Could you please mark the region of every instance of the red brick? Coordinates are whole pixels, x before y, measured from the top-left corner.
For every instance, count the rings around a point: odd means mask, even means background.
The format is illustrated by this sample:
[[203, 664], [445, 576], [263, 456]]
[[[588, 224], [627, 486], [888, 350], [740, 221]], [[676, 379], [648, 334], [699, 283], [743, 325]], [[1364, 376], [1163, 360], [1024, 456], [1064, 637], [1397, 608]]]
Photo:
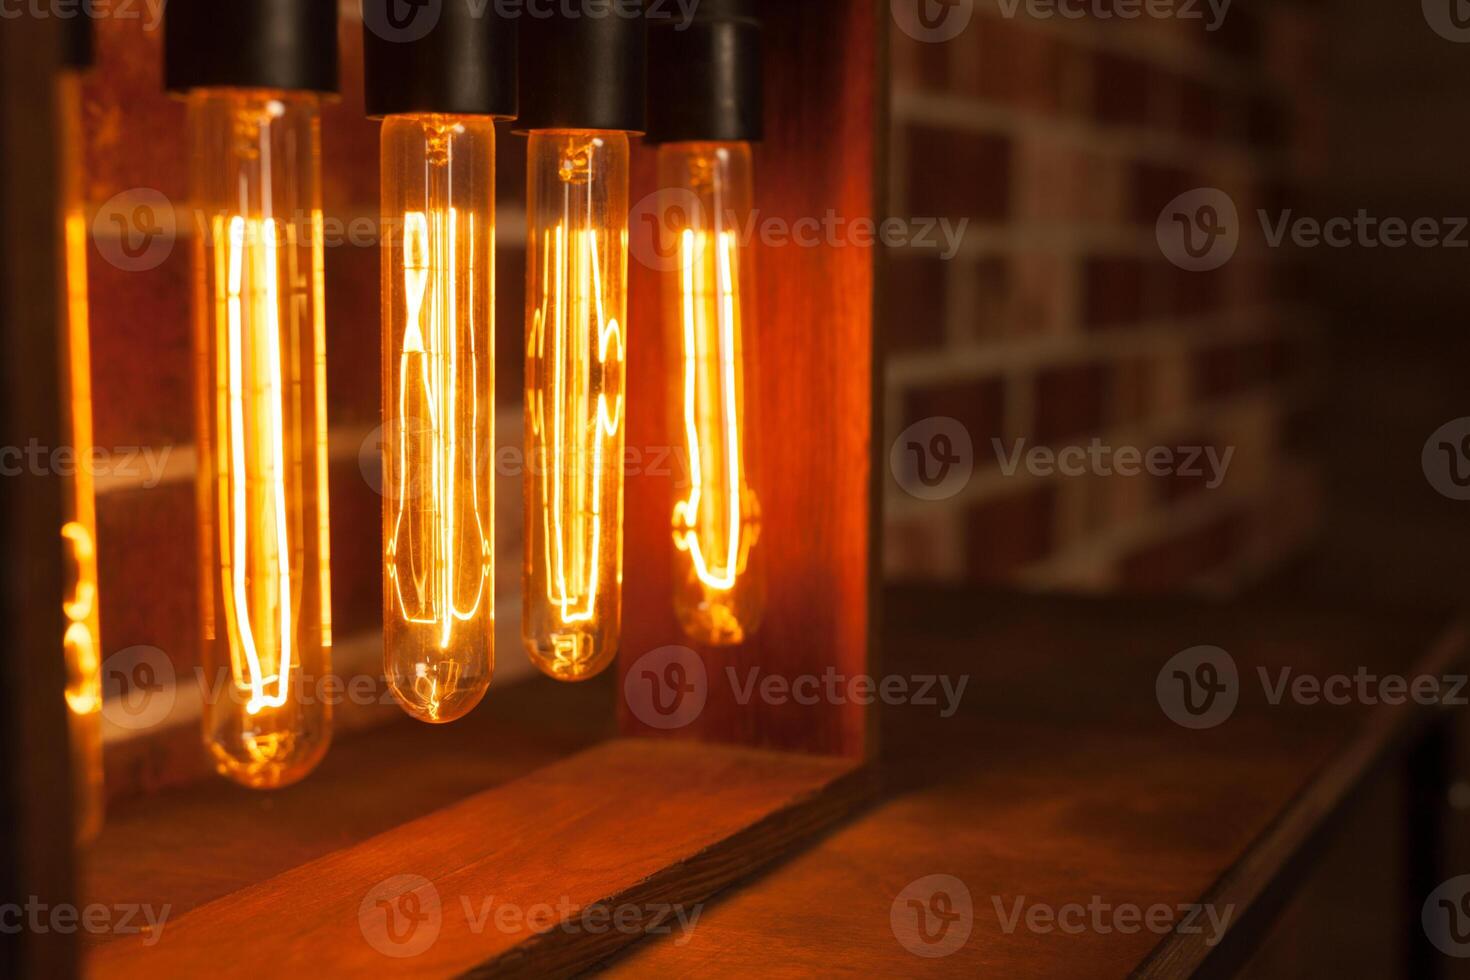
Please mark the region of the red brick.
[[145, 271], [123, 271], [105, 260], [93, 244], [88, 257], [91, 353], [96, 445], [107, 447], [189, 444], [194, 437], [191, 313], [192, 240], [185, 238], [176, 241], [167, 259], [157, 268]]
[[1138, 258], [1123, 256], [1092, 256], [1084, 261], [1083, 303], [1084, 319], [1087, 326], [1096, 328], [1123, 325], [1135, 322], [1143, 315], [1143, 264]]
[[1150, 92], [1153, 72], [1148, 64], [1138, 59], [1112, 53], [1102, 53], [1094, 59], [1093, 116], [1102, 123], [1114, 125], [1144, 126], [1150, 119]]
[[1040, 486], [990, 500], [973, 507], [966, 516], [966, 575], [973, 582], [998, 582], [1025, 565], [1045, 558], [1053, 551], [1055, 541], [1054, 531], [1057, 491], [1054, 486]]
[[993, 440], [1004, 437], [1005, 405], [1003, 381], [996, 378], [984, 379], [911, 389], [904, 396], [903, 424], [905, 428], [924, 419], [936, 417], [954, 418], [965, 426], [971, 438], [977, 463], [994, 458]]
[[1004, 256], [987, 256], [978, 260], [967, 274], [973, 280], [976, 293], [977, 321], [974, 325], [975, 331], [980, 337], [991, 337], [1013, 332], [1017, 325], [1017, 315], [1011, 259]]
[[1073, 111], [1086, 89], [1086, 75], [1090, 67], [1089, 53], [1025, 22], [1001, 18], [978, 18], [970, 30], [975, 38], [975, 50], [961, 59], [956, 71], [955, 88], [963, 93], [998, 104], [1049, 115]]
[[1138, 162], [1131, 167], [1129, 178], [1133, 220], [1140, 226], [1151, 228], [1155, 226], [1164, 208], [1178, 196], [1202, 185], [1197, 176], [1183, 169], [1150, 162]]
[[180, 672], [199, 663], [200, 621], [195, 486], [192, 480], [162, 484], [153, 488], [108, 493], [99, 496], [97, 514], [101, 639], [104, 659], [120, 650], [141, 644], [163, 650]]
[[1219, 309], [1226, 303], [1236, 299], [1236, 293], [1226, 288], [1230, 265], [1217, 270], [1195, 271], [1182, 269], [1162, 260], [1155, 267], [1158, 277], [1158, 288], [1154, 293], [1158, 300], [1154, 314], [1182, 317], [1199, 316]]
[[1180, 133], [1204, 141], [1214, 140], [1220, 135], [1223, 123], [1223, 112], [1221, 94], [1207, 82], [1193, 78], [1184, 80], [1181, 86], [1178, 126]]
[[[1165, 503], [1174, 503], [1206, 491], [1210, 480], [1216, 476], [1208, 471], [1208, 458], [1202, 455], [1190, 461], [1187, 455], [1175, 452], [1175, 470], [1160, 477], [1154, 477], [1158, 499]], [[1224, 448], [1216, 438], [1195, 434], [1170, 439], [1167, 443], [1171, 448], [1192, 447], [1208, 448], [1216, 459], [1223, 459]], [[1188, 464], [1189, 472], [1178, 472]]]
[[945, 338], [947, 264], [934, 253], [906, 249], [884, 251], [884, 318], [878, 326], [881, 341], [890, 352], [932, 349], [943, 345]]
[[1118, 364], [1115, 374], [1114, 422], [1125, 424], [1137, 423], [1149, 417], [1154, 409], [1155, 400], [1154, 391], [1156, 364], [1149, 358], [1146, 356], [1123, 361]]
[[1104, 421], [1108, 371], [1100, 365], [1080, 365], [1047, 370], [1039, 373], [1036, 379], [1034, 441], [1043, 444], [1057, 444], [1071, 441], [1078, 437], [1099, 432]]
[[907, 132], [908, 158], [910, 162], [907, 201], [908, 212], [911, 216], [962, 218], [985, 221], [1001, 221], [1011, 214], [1011, 174], [1013, 147], [1010, 139], [1004, 136], [942, 129], [924, 126], [911, 126]]

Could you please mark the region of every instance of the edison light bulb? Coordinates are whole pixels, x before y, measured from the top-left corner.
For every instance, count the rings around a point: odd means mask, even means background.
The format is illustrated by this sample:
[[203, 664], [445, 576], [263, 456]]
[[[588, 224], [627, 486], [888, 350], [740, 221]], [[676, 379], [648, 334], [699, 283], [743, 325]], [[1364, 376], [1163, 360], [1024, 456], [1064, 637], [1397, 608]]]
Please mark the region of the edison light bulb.
[[330, 668], [329, 571], [318, 96], [302, 91], [198, 88], [188, 98], [197, 264], [195, 334], [198, 416], [198, 474], [206, 695], [204, 709], [205, 742], [219, 772], [249, 787], [269, 788], [297, 781], [321, 760], [330, 739], [331, 710], [319, 693]]
[[525, 483], [526, 547], [523, 634], [531, 659], [545, 673], [566, 681], [594, 676], [610, 664], [617, 653], [621, 613], [627, 216], [629, 143], [623, 131], [536, 131], [529, 138], [526, 430], [528, 475]]
[[387, 116], [382, 133], [384, 424], [384, 612], [385, 672], [394, 695], [409, 714], [428, 722], [449, 722], [474, 708], [490, 684], [494, 661], [493, 491], [494, 381], [493, 334], [494, 264], [494, 125], [490, 117], [420, 114]]
[[755, 344], [750, 319], [754, 312], [751, 255], [739, 236], [753, 207], [751, 152], [746, 143], [683, 142], [660, 145], [658, 156], [660, 185], [687, 193], [687, 207], [668, 211], [677, 252], [677, 267], [666, 278], [666, 321], [671, 331], [674, 424], [687, 465], [687, 481], [672, 512], [673, 543], [677, 552], [674, 601], [677, 617], [688, 636], [710, 645], [741, 644], [761, 623], [766, 593], [759, 544], [761, 529], [760, 504], [755, 488], [755, 422], [750, 394], [755, 384]]
[[[77, 461], [73, 478], [64, 482], [62, 539], [69, 562], [69, 585], [63, 607], [66, 622], [63, 643], [67, 681], [65, 695], [68, 709], [70, 747], [79, 840], [90, 841], [102, 828], [104, 804], [102, 760], [100, 640], [95, 491], [91, 461], [93, 444], [87, 265], [87, 226], [81, 155], [82, 140], [80, 63], [61, 75], [60, 88], [64, 266], [66, 291], [66, 321], [61, 334], [64, 423]], [[71, 30], [88, 30], [84, 17]]]

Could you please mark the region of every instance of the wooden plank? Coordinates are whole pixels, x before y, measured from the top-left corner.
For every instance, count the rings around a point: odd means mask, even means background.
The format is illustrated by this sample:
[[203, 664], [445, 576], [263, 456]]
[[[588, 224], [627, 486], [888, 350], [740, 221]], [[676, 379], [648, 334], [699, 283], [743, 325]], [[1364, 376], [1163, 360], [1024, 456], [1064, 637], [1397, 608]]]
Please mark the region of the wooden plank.
[[[1178, 976], [1196, 968], [1201, 949], [1179, 950], [1173, 933], [1086, 927], [1077, 934], [1007, 922], [1017, 902], [1053, 909], [1099, 901], [1110, 907], [1241, 901], [1233, 915], [1249, 942], [1254, 905], [1268, 908], [1296, 884], [1293, 854], [1310, 854], [1321, 809], [1338, 812], [1375, 758], [1392, 764], [1401, 745], [1435, 717], [1432, 709], [1268, 702], [1256, 672], [1290, 667], [1296, 674], [1463, 675], [1469, 650], [1451, 614], [1349, 612], [1255, 603], [988, 596], [961, 590], [909, 590], [893, 593], [885, 614], [886, 673], [969, 678], [959, 710], [944, 718], [937, 708], [901, 703], [882, 710], [884, 797], [871, 810], [705, 912], [692, 943], [649, 939], [606, 965], [615, 977], [822, 975], [1120, 978], [1143, 965], [1160, 945]], [[1191, 732], [1167, 720], [1155, 697], [1156, 674], [1174, 653], [1209, 642], [1233, 655], [1244, 685], [1234, 716], [1217, 728]], [[953, 875], [968, 886], [972, 928], [963, 946], [944, 958], [922, 959], [903, 946], [893, 927], [894, 902], [909, 884], [935, 874]]]
[[[561, 975], [588, 966], [658, 925], [666, 906], [679, 905], [691, 915], [710, 894], [774, 859], [800, 840], [847, 814], [868, 789], [864, 769], [850, 761], [652, 740], [616, 740], [223, 898], [167, 923], [161, 936], [120, 939], [93, 952], [89, 971], [100, 977], [217, 975], [257, 976], [265, 963], [274, 977], [318, 976], [328, 963], [335, 974], [368, 974], [390, 968], [396, 973], [441, 976], [475, 970]], [[583, 912], [605, 908], [619, 925]]]
[[[696, 720], [672, 733], [647, 726], [624, 707], [624, 732], [667, 735], [861, 758], [868, 751], [868, 713], [861, 705], [740, 702], [725, 676], [733, 668], [743, 678], [754, 668], [791, 677], [821, 675], [828, 667], [848, 677], [868, 670], [870, 580], [874, 575], [870, 491], [873, 439], [873, 306], [875, 248], [825, 242], [817, 247], [756, 243], [757, 336], [760, 379], [752, 402], [760, 431], [762, 534], [768, 580], [768, 614], [758, 635], [738, 649], [699, 650], [708, 677], [708, 699]], [[873, 0], [813, 0], [805, 3], [766, 3], [766, 140], [755, 151], [756, 206], [759, 220], [781, 222], [822, 221], [830, 214], [846, 222], [874, 216], [880, 155], [878, 18]], [[629, 473], [625, 528], [629, 573], [626, 577], [620, 677], [634, 675], [644, 654], [667, 645], [698, 646], [683, 636], [673, 614], [671, 517], [677, 461], [660, 447], [682, 444], [667, 402], [673, 390], [660, 272], [630, 261], [628, 387], [638, 395], [628, 410], [628, 446], [644, 449], [644, 460], [675, 460], [675, 466]], [[654, 150], [641, 146], [635, 154], [632, 198], [635, 202], [656, 190]]]
[[[88, 854], [83, 879], [85, 899], [107, 905], [138, 904], [170, 907], [172, 918], [335, 851], [353, 847], [375, 836], [581, 752], [615, 734], [611, 676], [572, 686], [537, 677], [495, 690], [476, 711], [452, 726], [429, 726], [406, 717], [393, 702], [378, 709], [393, 713], [390, 724], [341, 736], [310, 779], [278, 791], [263, 794], [212, 776], [194, 785], [113, 802], [101, 838]], [[175, 764], [171, 757], [157, 758], [156, 749], [145, 754], [109, 756], [109, 762], [141, 770], [127, 773], [129, 782], [150, 784], [150, 771]], [[197, 722], [183, 751], [199, 755]], [[349, 703], [337, 706], [337, 716], [369, 708]], [[379, 702], [386, 693], [380, 685], [372, 693]], [[94, 944], [111, 937], [86, 936]]]
[[[0, 692], [0, 734], [5, 748], [0, 773], [0, 892], [6, 902], [34, 900], [52, 908], [71, 902], [73, 894], [72, 827], [62, 645], [61, 485], [55, 473], [35, 474], [27, 464], [19, 474], [0, 476], [0, 540], [6, 560], [0, 564], [0, 621], [5, 623], [6, 639], [0, 646], [0, 668], [6, 680]], [[53, 80], [57, 63], [56, 18], [30, 16], [6, 17], [0, 33], [0, 158], [6, 162], [0, 189], [0, 357], [0, 444], [10, 453], [31, 446], [62, 448], [57, 300], [61, 294], [56, 142]], [[76, 970], [73, 938], [54, 929], [0, 930], [0, 975], [67, 976]]]
[[[1357, 792], [1385, 759], [1427, 728], [1436, 715], [1447, 709], [1410, 703], [1378, 706], [1331, 762], [1289, 805], [1242, 857], [1198, 901], [1221, 908], [1234, 907], [1236, 924], [1222, 942], [1206, 945], [1204, 935], [1175, 933], [1167, 937], [1133, 975], [1141, 980], [1161, 980], [1173, 977], [1233, 977], [1253, 952], [1314, 863]], [[1407, 676], [1441, 677], [1463, 672], [1470, 641], [1470, 623], [1460, 620], [1451, 625]]]

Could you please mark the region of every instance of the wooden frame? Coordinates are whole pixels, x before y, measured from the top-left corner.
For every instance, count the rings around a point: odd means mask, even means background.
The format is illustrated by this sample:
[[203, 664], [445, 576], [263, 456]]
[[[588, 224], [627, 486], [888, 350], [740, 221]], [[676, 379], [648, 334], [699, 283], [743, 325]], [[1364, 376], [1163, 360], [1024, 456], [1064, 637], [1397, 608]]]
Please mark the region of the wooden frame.
[[[72, 901], [74, 864], [63, 662], [61, 652], [63, 587], [60, 486], [56, 477], [25, 473], [0, 477], [0, 535], [8, 558], [0, 570], [0, 614], [8, 632], [0, 656], [6, 682], [0, 696], [0, 724], [6, 748], [0, 790], [0, 894], [53, 907]], [[26, 16], [7, 20], [0, 34], [0, 151], [7, 165], [0, 187], [0, 345], [0, 446], [62, 446], [59, 386], [58, 306], [61, 294], [57, 170], [54, 93], [43, 80], [54, 77], [59, 52], [55, 20]], [[0, 934], [0, 973], [13, 976], [63, 976], [75, 971], [78, 956], [70, 937], [57, 930]]]
[[[268, 958], [277, 974], [313, 973], [324, 960], [369, 969], [393, 964], [367, 937], [361, 904], [371, 888], [398, 875], [417, 875], [447, 898], [478, 894], [512, 895], [523, 906], [566, 899], [573, 912], [605, 905], [698, 903], [847, 815], [872, 793], [873, 713], [861, 703], [742, 703], [722, 677], [726, 667], [796, 676], [872, 673], [870, 600], [877, 571], [873, 392], [880, 376], [873, 343], [874, 249], [825, 243], [814, 248], [757, 247], [764, 472], [781, 483], [763, 496], [771, 607], [760, 637], [736, 652], [698, 651], [712, 680], [704, 712], [674, 733], [649, 728], [619, 699], [622, 737], [287, 869], [254, 879], [232, 840], [190, 843], [191, 860], [210, 861], [241, 888], [180, 913], [161, 942], [109, 938], [89, 955], [91, 971], [104, 976], [195, 970], [254, 972]], [[874, 0], [811, 0], [767, 5], [767, 140], [756, 154], [760, 216], [876, 218], [884, 153], [881, 99], [886, 6]], [[665, 645], [688, 645], [673, 619], [668, 575], [670, 486], [646, 474], [628, 480], [624, 637], [616, 693], [641, 654]], [[593, 935], [564, 929], [476, 932], [447, 910], [437, 941], [412, 963], [421, 972], [567, 973], [584, 968], [640, 937], [642, 927]], [[66, 764], [60, 700], [42, 712], [32, 698], [21, 703], [12, 744], [48, 743], [7, 791], [30, 801], [13, 837], [34, 860], [21, 887], [66, 900], [73, 852], [57, 816], [70, 812], [64, 781], [49, 778]], [[629, 336], [629, 386], [640, 402], [630, 417], [630, 445], [668, 445], [659, 284], [655, 271], [633, 264], [630, 321], [647, 325]], [[24, 370], [31, 363], [54, 363], [54, 330], [34, 327], [55, 313], [32, 295], [25, 316], [6, 317], [7, 337], [25, 356], [6, 363], [19, 431], [46, 432], [57, 420], [54, 375]], [[4, 509], [7, 522], [24, 528], [29, 552], [58, 554], [42, 528], [55, 526], [56, 487], [36, 482]], [[185, 834], [209, 835], [188, 789], [132, 803], [133, 816]], [[4, 580], [7, 609], [61, 608], [59, 560], [20, 581]], [[106, 834], [89, 862], [89, 888], [171, 859], [170, 845], [121, 865], [109, 859]], [[24, 959], [60, 976], [75, 971], [78, 944], [53, 933]], [[44, 617], [14, 615], [32, 649], [49, 649], [60, 627]], [[44, 212], [52, 196], [11, 181], [3, 204]], [[60, 689], [60, 658], [30, 657], [35, 683]], [[652, 191], [652, 151], [638, 149], [632, 200]], [[384, 781], [381, 792], [414, 793], [411, 767]], [[7, 248], [6, 276], [55, 277], [51, 267], [19, 268]], [[231, 945], [248, 929], [251, 963], [239, 963]], [[27, 89], [7, 84], [5, 109]], [[46, 167], [36, 155], [13, 154], [39, 171]], [[381, 728], [359, 738], [391, 739]]]

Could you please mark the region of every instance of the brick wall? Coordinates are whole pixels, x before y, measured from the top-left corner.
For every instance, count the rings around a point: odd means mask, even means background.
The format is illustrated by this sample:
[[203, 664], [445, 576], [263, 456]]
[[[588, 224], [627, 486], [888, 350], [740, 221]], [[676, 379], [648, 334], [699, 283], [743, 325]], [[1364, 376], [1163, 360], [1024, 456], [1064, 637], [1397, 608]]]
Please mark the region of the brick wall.
[[[1230, 589], [1250, 581], [1298, 548], [1316, 521], [1316, 480], [1300, 434], [1314, 416], [1313, 353], [1321, 328], [1298, 288], [1290, 252], [1270, 248], [1254, 217], [1256, 209], [1286, 206], [1319, 157], [1313, 100], [1314, 15], [1300, 6], [1235, 2], [1214, 32], [1197, 19], [1103, 17], [1113, 7], [1089, 2], [1085, 19], [1039, 16], [1023, 3], [976, 0], [972, 20], [949, 41], [918, 40], [895, 14], [890, 214], [904, 218], [970, 220], [957, 253], [916, 244], [887, 249], [883, 333], [887, 349], [885, 424], [888, 440], [929, 445], [939, 417], [959, 420], [972, 444], [974, 473], [939, 500], [909, 492], [897, 468], [886, 492], [886, 569], [889, 579], [971, 581], [1092, 590]], [[1241, 217], [1235, 256], [1213, 271], [1188, 271], [1171, 262], [1155, 223], [1171, 200], [1198, 187], [1223, 190]], [[1009, 466], [1017, 449], [1088, 448], [1084, 463], [1073, 450], [1066, 475], [1045, 464]], [[1098, 458], [1134, 465], [1122, 450], [1183, 450], [1125, 477]], [[1233, 454], [1219, 481], [1186, 465], [1195, 447]]]

